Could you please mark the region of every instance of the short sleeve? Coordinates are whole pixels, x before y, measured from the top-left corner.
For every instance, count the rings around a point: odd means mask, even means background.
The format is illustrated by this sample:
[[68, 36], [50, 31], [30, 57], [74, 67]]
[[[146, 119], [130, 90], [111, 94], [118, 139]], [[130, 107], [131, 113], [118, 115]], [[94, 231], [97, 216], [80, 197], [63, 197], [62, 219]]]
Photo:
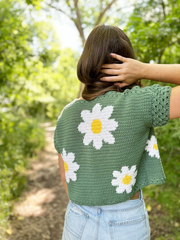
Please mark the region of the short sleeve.
[[58, 153], [60, 153], [60, 151], [58, 143], [58, 131], [57, 126], [54, 133], [54, 146]]
[[67, 126], [67, 109], [68, 109], [78, 100], [76, 99], [74, 100], [65, 106], [62, 110], [57, 120], [56, 127], [54, 134], [54, 144], [55, 148], [59, 154], [62, 154], [63, 146], [64, 139], [66, 134], [64, 134], [65, 130]]
[[170, 101], [171, 87], [169, 86], [161, 86], [158, 84], [154, 84], [156, 85], [151, 86], [152, 96], [152, 127], [162, 126], [166, 124], [169, 120], [169, 111]]
[[61, 136], [61, 119], [62, 113], [61, 113], [57, 120], [57, 122], [54, 134], [54, 146], [58, 153], [61, 154], [61, 149], [60, 151], [61, 147], [60, 146], [61, 142], [60, 144]]

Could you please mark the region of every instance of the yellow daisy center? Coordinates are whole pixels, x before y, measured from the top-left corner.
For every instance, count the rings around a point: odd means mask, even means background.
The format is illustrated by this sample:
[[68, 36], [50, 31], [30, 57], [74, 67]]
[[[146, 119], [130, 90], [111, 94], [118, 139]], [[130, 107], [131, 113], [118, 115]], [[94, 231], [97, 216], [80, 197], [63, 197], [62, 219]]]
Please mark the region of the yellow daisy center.
[[68, 165], [65, 161], [64, 164], [64, 169], [66, 173], [69, 169], [68, 166]]
[[129, 185], [131, 181], [132, 177], [131, 179], [131, 175], [130, 177], [128, 174], [126, 175], [125, 176], [122, 180], [123, 183], [127, 185]]
[[158, 149], [157, 144], [153, 144], [153, 149], [157, 150]]
[[91, 124], [91, 129], [94, 135], [95, 134], [99, 134], [101, 132], [102, 128], [102, 124], [100, 120], [98, 119], [94, 119]]

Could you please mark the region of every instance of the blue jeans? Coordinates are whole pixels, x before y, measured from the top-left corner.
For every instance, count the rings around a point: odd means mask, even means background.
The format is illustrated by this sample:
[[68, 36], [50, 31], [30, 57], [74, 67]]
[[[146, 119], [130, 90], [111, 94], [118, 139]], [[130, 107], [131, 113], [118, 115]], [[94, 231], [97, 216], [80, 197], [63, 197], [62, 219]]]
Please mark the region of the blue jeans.
[[66, 210], [64, 227], [62, 240], [150, 240], [150, 229], [148, 215], [145, 206], [141, 190], [140, 189], [139, 199], [131, 200], [121, 203], [112, 205], [98, 206], [92, 206], [94, 207], [78, 205], [70, 201], [68, 205]]

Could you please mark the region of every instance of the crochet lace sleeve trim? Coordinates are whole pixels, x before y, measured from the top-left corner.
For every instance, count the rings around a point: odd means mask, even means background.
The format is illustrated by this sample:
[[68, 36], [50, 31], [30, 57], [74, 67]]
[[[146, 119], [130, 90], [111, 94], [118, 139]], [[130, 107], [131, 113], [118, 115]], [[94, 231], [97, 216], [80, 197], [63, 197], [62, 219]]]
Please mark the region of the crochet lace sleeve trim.
[[161, 126], [165, 125], [168, 122], [169, 118], [169, 109], [170, 101], [171, 87], [168, 86], [164, 87], [161, 86], [157, 84], [152, 87], [154, 87], [153, 91], [152, 108], [152, 127]]

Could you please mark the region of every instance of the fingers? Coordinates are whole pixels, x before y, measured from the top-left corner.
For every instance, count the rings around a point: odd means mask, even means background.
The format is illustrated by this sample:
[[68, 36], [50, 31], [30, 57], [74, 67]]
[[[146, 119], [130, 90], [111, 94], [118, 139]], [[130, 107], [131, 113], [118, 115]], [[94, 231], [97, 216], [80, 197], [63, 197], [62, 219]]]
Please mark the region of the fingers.
[[116, 69], [101, 69], [101, 72], [104, 73], [111, 75], [119, 75], [120, 73], [120, 71]]
[[123, 62], [125, 62], [125, 58], [120, 55], [113, 53], [109, 54], [114, 58]]
[[[117, 64], [113, 63], [115, 64], [105, 64], [101, 67], [103, 68], [107, 68], [120, 69], [122, 68], [121, 64]], [[126, 60], [126, 58], [125, 58], [120, 55], [113, 53], [109, 54], [114, 58], [122, 62], [125, 62]]]
[[102, 65], [102, 68], [106, 68], [117, 69], [121, 69], [122, 68], [121, 64], [106, 64]]
[[[101, 72], [112, 76], [107, 76], [100, 78], [101, 81], [114, 82], [124, 81], [123, 77], [121, 76], [123, 75], [122, 72], [121, 72], [124, 66], [123, 65], [125, 64], [117, 64], [114, 63], [110, 64], [104, 64], [102, 67]], [[112, 53], [110, 54], [113, 58], [117, 58], [115, 59], [122, 61], [120, 62], [125, 62], [126, 60], [127, 59], [117, 54]], [[122, 83], [125, 84], [126, 87], [126, 83]], [[112, 75], [117, 75], [115, 76]]]
[[126, 86], [128, 86], [128, 84], [123, 82], [124, 83], [120, 83], [116, 82], [118, 83], [114, 83], [114, 85], [120, 88], [122, 88]]
[[120, 78], [122, 77], [118, 76], [108, 76], [100, 78], [101, 81], [112, 82], [117, 82], [125, 80]]

